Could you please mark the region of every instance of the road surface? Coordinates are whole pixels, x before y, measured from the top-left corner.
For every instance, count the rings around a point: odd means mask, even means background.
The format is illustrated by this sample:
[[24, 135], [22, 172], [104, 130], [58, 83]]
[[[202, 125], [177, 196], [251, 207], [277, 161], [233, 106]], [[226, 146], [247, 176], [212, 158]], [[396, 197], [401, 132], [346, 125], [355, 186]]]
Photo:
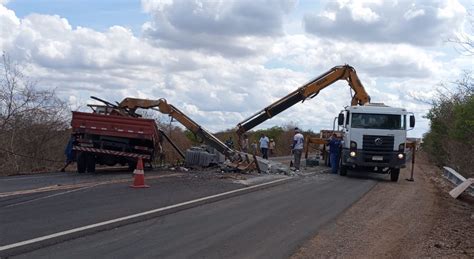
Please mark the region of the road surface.
[[[302, 244], [311, 237], [323, 226], [331, 223], [334, 219], [375, 185], [377, 181], [373, 179], [350, 178], [327, 174], [317, 174], [298, 178], [293, 181], [269, 188], [184, 210], [171, 214], [97, 233], [19, 255], [18, 258], [35, 258], [39, 257], [60, 258], [89, 257], [123, 258], [138, 257], [185, 258], [287, 258]], [[157, 179], [149, 190], [135, 192], [119, 185], [110, 185], [98, 186], [28, 203], [0, 208], [2, 215], [0, 225], [3, 234], [0, 240], [3, 245], [117, 217], [190, 199], [234, 189], [241, 188], [241, 185], [227, 181], [205, 180], [197, 181], [198, 187], [183, 179], [177, 185], [175, 179]], [[144, 193], [158, 191], [160, 187], [175, 195], [163, 193], [154, 197]], [[90, 201], [95, 197], [99, 201]]]

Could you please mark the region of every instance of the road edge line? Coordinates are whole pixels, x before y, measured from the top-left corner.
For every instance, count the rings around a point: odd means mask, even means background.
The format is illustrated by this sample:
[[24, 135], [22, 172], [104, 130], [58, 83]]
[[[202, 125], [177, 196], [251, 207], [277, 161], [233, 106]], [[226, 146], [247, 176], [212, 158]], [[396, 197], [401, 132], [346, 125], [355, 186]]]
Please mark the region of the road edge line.
[[268, 188], [279, 185], [292, 180], [296, 180], [298, 178], [289, 177], [242, 188], [208, 196], [155, 209], [118, 218], [68, 230], [63, 231], [44, 236], [39, 237], [2, 246], [0, 246], [0, 258], [9, 257], [32, 251], [59, 243], [92, 234], [135, 223], [148, 220], [157, 217], [170, 214], [198, 206], [215, 202], [229, 198]]

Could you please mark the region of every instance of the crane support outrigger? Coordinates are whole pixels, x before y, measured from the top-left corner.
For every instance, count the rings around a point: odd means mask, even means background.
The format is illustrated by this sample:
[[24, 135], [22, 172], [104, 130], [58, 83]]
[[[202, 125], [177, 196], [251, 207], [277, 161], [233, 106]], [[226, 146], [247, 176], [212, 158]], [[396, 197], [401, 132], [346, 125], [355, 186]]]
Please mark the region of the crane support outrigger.
[[341, 66], [336, 66], [318, 77], [312, 80], [286, 96], [275, 102], [243, 121], [237, 125], [237, 133], [239, 137], [246, 132], [258, 125], [282, 112], [300, 101], [303, 102], [308, 98], [313, 98], [323, 89], [339, 80], [346, 80], [351, 88], [354, 92], [351, 102], [351, 106], [362, 105], [370, 102], [370, 97], [365, 90], [356, 73], [356, 71], [352, 66], [346, 65]]

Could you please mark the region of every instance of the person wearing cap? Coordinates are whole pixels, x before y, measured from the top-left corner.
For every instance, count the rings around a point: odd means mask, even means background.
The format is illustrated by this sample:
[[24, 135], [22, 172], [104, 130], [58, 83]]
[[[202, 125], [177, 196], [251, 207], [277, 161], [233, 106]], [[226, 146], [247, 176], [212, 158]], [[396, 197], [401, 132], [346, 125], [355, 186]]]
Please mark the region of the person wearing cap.
[[300, 167], [301, 156], [303, 151], [304, 143], [304, 137], [301, 133], [299, 128], [296, 128], [294, 129], [295, 133], [293, 140], [292, 150], [294, 157], [294, 166], [296, 171], [299, 171]]
[[269, 146], [269, 155], [272, 156], [274, 155], [275, 143], [273, 139], [270, 139]]

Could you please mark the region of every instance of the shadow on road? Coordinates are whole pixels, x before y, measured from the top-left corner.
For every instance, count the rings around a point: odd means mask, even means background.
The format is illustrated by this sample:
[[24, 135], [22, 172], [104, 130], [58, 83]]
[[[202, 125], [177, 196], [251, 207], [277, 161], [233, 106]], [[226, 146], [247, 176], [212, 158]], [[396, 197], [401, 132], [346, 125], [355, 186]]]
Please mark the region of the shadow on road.
[[354, 171], [348, 170], [347, 177], [353, 178], [368, 179], [375, 180], [381, 182], [390, 182], [390, 175], [388, 174], [375, 173], [366, 171]]

